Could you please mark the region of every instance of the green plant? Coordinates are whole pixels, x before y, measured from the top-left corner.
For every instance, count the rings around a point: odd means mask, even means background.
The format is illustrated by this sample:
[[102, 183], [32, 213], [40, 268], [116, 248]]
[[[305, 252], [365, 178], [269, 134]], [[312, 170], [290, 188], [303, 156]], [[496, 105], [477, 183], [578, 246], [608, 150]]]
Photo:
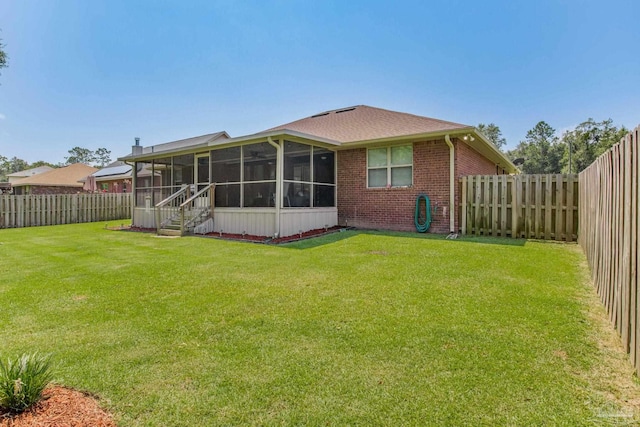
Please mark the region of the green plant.
[[25, 354], [13, 360], [8, 359], [6, 364], [0, 359], [0, 408], [12, 412], [21, 412], [27, 409], [38, 401], [41, 397], [44, 388], [48, 385], [52, 378], [50, 357], [35, 354]]

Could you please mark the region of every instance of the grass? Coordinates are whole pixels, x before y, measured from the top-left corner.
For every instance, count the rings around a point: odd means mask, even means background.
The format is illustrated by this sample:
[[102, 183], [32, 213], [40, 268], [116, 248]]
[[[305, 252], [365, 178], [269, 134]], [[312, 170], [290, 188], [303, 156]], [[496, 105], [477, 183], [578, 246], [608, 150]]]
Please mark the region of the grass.
[[56, 382], [97, 393], [123, 426], [250, 425], [604, 425], [638, 419], [624, 400], [639, 393], [622, 356], [613, 359], [601, 345], [601, 336], [611, 333], [585, 279], [583, 255], [572, 245], [493, 239], [446, 240], [417, 234], [344, 232], [279, 247], [199, 238], [159, 238], [149, 234], [107, 231], [103, 223], [0, 230], [0, 334], [0, 356], [37, 351], [54, 354]]

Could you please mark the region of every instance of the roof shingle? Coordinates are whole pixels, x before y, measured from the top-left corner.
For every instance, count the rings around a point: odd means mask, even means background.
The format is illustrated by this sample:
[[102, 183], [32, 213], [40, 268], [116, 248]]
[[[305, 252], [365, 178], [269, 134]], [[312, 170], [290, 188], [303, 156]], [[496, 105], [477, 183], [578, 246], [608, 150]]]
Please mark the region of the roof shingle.
[[18, 180], [12, 185], [15, 187], [27, 185], [46, 186], [82, 187], [83, 184], [78, 181], [97, 171], [98, 169], [81, 163], [77, 163], [65, 167], [53, 169], [53, 170]]
[[288, 130], [300, 132], [344, 143], [364, 141], [443, 131], [449, 131], [467, 128], [471, 128], [471, 126], [441, 120], [362, 105], [359, 105], [325, 112], [269, 129], [265, 131], [282, 130]]

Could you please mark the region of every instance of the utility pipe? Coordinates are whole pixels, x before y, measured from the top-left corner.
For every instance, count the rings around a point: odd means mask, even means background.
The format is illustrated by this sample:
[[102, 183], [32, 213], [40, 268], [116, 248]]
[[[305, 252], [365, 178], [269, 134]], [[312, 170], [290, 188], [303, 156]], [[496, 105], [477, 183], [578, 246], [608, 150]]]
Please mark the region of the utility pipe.
[[276, 148], [276, 191], [274, 204], [275, 206], [275, 230], [274, 237], [276, 238], [280, 237], [280, 210], [281, 198], [282, 176], [283, 160], [282, 149], [281, 145], [274, 142], [270, 135], [267, 138], [267, 142], [271, 145]]
[[455, 208], [455, 157], [454, 146], [450, 138], [449, 134], [445, 134], [445, 143], [449, 146], [450, 152], [450, 161], [449, 159], [450, 167], [450, 198], [449, 205], [450, 227], [450, 233], [455, 234], [455, 214], [454, 216]]

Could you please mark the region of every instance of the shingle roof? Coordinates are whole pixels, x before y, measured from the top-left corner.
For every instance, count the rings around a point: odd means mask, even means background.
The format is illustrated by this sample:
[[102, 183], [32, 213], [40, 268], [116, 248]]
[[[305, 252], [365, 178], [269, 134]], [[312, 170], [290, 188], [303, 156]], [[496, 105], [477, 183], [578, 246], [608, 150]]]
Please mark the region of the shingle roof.
[[82, 187], [83, 184], [78, 181], [97, 171], [98, 169], [81, 163], [77, 163], [65, 167], [59, 168], [22, 179], [13, 183], [14, 187], [27, 185], [46, 186]]
[[471, 126], [405, 113], [398, 112], [362, 105], [328, 111], [269, 129], [265, 131], [282, 130], [290, 130], [312, 135], [344, 143], [372, 140], [427, 133], [471, 128]]
[[35, 175], [49, 171], [53, 169], [52, 167], [48, 166], [44, 165], [46, 166], [42, 166], [12, 173], [7, 175], [7, 177], [27, 177]]
[[172, 150], [194, 146], [202, 145], [215, 140], [229, 138], [225, 131], [204, 135], [181, 140], [158, 144], [153, 146], [144, 147], [143, 154], [157, 153], [159, 152]]

